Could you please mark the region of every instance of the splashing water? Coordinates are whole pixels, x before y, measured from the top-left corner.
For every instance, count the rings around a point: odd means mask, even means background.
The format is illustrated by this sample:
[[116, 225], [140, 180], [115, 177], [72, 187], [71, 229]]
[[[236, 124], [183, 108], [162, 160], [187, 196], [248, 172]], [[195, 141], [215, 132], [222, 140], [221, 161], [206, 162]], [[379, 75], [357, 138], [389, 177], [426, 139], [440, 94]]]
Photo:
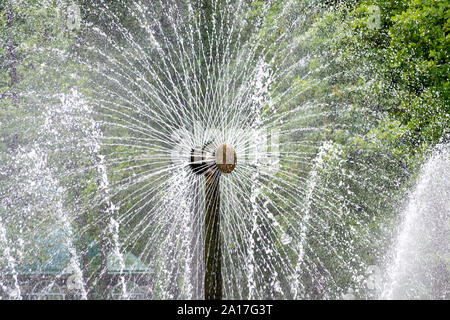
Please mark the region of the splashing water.
[[[373, 298], [377, 296], [367, 284], [367, 271], [384, 257], [389, 238], [379, 211], [395, 213], [398, 188], [410, 175], [395, 156], [381, 150], [367, 155], [357, 147], [349, 148], [344, 144], [367, 133], [381, 116], [357, 108], [330, 89], [338, 71], [333, 70], [334, 59], [313, 53], [307, 46], [316, 32], [311, 19], [325, 10], [318, 1], [210, 1], [210, 10], [203, 10], [197, 0], [184, 1], [95, 1], [82, 7], [84, 19], [71, 47], [43, 52], [53, 62], [47, 73], [71, 80], [69, 87], [60, 88], [49, 82], [38, 89], [30, 87], [19, 96], [31, 110], [26, 118], [37, 138], [18, 147], [3, 168], [11, 180], [1, 188], [0, 217], [0, 297], [4, 299], [68, 298], [73, 299], [200, 299], [204, 297], [203, 258], [205, 192], [205, 178], [189, 169], [191, 149], [211, 144], [214, 149], [226, 142], [235, 148], [238, 163], [232, 174], [222, 176], [220, 190], [223, 297], [229, 299], [310, 299]], [[390, 296], [397, 295], [402, 277], [397, 266]], [[362, 70], [347, 70], [346, 76], [359, 78]], [[365, 93], [367, 83], [354, 89]], [[399, 240], [404, 247], [410, 239]], [[431, 204], [424, 194], [424, 204]]]
[[388, 299], [450, 299], [450, 249], [449, 245], [450, 229], [450, 146], [439, 144], [432, 156], [423, 167], [415, 186], [409, 197], [403, 213], [403, 218], [396, 243], [394, 247], [394, 256], [389, 269], [389, 276], [381, 297]]

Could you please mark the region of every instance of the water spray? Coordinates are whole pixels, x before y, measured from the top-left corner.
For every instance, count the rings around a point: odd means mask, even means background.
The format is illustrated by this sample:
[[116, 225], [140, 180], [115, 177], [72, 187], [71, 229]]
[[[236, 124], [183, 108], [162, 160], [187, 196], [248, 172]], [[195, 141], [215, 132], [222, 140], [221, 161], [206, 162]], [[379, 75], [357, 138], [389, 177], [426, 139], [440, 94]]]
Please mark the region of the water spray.
[[196, 174], [205, 176], [205, 233], [204, 252], [205, 274], [204, 280], [205, 296], [205, 300], [218, 300], [222, 299], [222, 283], [221, 260], [220, 229], [220, 177], [222, 173], [229, 174], [235, 169], [237, 161], [236, 153], [233, 147], [227, 143], [221, 144], [217, 149], [212, 142], [208, 142], [202, 147], [197, 147], [191, 150], [190, 165], [192, 171]]

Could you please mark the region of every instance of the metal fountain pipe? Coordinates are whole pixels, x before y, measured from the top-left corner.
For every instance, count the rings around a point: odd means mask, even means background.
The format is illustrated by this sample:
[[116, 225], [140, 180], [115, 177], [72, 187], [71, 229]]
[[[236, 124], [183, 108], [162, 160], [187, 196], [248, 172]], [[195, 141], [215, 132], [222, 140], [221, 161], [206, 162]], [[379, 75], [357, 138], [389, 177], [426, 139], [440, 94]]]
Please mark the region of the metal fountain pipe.
[[205, 175], [205, 236], [204, 251], [205, 273], [204, 283], [206, 300], [218, 300], [222, 299], [222, 283], [221, 254], [220, 231], [220, 178], [222, 173], [227, 174], [231, 173], [235, 168], [237, 161], [236, 153], [232, 146], [226, 143], [222, 144], [214, 151], [212, 143], [208, 143], [202, 148], [196, 148], [191, 151], [191, 167], [194, 173]]
[[204, 250], [205, 272], [204, 284], [205, 288], [205, 300], [218, 300], [222, 299], [221, 247], [220, 240], [220, 192], [219, 188], [220, 180], [220, 172], [214, 169], [211, 169], [205, 175], [205, 189], [206, 197], [205, 202], [206, 206], [205, 221], [205, 237]]

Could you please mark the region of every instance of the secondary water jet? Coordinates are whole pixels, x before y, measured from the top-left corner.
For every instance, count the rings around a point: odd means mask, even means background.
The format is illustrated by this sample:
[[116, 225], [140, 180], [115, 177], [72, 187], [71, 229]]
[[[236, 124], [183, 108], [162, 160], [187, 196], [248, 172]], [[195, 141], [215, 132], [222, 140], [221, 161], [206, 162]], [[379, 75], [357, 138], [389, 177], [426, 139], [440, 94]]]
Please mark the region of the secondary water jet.
[[218, 148], [214, 148], [214, 144], [210, 142], [201, 147], [193, 148], [191, 152], [190, 165], [192, 171], [196, 174], [205, 176], [205, 231], [204, 254], [205, 271], [204, 280], [204, 296], [206, 300], [218, 300], [222, 299], [222, 279], [221, 256], [220, 233], [220, 178], [222, 173], [229, 174], [235, 169], [237, 161], [236, 153], [233, 147], [228, 143], [221, 144]]

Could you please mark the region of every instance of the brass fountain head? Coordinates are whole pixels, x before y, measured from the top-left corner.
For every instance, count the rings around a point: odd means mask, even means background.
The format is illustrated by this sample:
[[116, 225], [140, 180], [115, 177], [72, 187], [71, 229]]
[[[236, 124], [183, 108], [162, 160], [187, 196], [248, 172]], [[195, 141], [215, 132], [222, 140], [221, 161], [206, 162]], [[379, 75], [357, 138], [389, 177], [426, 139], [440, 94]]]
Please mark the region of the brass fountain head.
[[218, 170], [222, 173], [228, 174], [232, 172], [235, 168], [237, 163], [237, 158], [236, 153], [233, 147], [229, 143], [224, 143], [215, 149], [213, 142], [208, 142], [202, 147], [196, 147], [191, 149], [190, 160], [190, 166], [192, 170], [195, 174], [201, 175], [211, 171], [212, 170]]
[[234, 149], [230, 144], [226, 143], [224, 143], [217, 148], [215, 152], [215, 163], [217, 167], [221, 172], [226, 174], [230, 173], [235, 169], [237, 161], [237, 158], [236, 153]]

